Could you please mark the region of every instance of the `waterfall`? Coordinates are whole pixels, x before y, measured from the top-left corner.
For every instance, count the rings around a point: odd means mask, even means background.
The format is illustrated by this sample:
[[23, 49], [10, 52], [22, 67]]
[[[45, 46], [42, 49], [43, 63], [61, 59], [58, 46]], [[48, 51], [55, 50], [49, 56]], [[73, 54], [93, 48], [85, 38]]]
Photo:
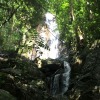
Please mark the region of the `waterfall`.
[[47, 50], [41, 47], [41, 51], [43, 52], [42, 56], [39, 57], [43, 59], [45, 58], [48, 59], [48, 58], [55, 59], [59, 57], [59, 51], [58, 47], [59, 43], [59, 36], [60, 34], [57, 28], [57, 25], [56, 20], [54, 15], [48, 12], [45, 14], [45, 24], [46, 24], [49, 31], [48, 34], [49, 32], [49, 37], [48, 41], [47, 39], [48, 37], [46, 35], [47, 33], [43, 31], [46, 29], [42, 28], [43, 29], [40, 34], [41, 34], [41, 36], [45, 43], [45, 40], [47, 40], [47, 44], [49, 46], [49, 50]]
[[[39, 57], [43, 59], [45, 58], [46, 59], [50, 58], [53, 59], [57, 59], [57, 58], [59, 59], [62, 54], [60, 54], [59, 48], [59, 44], [62, 45], [58, 42], [60, 42], [59, 40], [59, 36], [60, 34], [57, 28], [57, 25], [56, 20], [54, 15], [50, 13], [46, 13], [45, 16], [45, 22], [46, 26], [49, 31], [48, 34], [49, 32], [49, 39], [47, 36], [46, 28], [44, 27], [40, 28], [43, 30], [40, 33], [40, 38], [41, 36], [44, 41], [44, 43], [48, 43], [46, 44], [48, 45], [50, 50], [46, 50], [45, 48], [41, 47], [40, 46], [40, 50], [44, 53]], [[57, 70], [53, 75], [49, 77], [50, 79], [50, 92], [52, 96], [56, 96], [59, 95], [63, 96], [63, 95], [68, 89], [69, 84], [70, 74], [71, 69], [69, 63], [65, 61], [64, 60], [66, 58], [61, 57], [60, 61], [62, 59], [63, 59], [64, 63], [64, 64], [63, 68]], [[66, 56], [68, 59], [67, 54], [64, 54], [64, 52], [61, 52], [65, 55], [63, 56], [67, 55]], [[62, 47], [61, 49], [63, 50], [63, 49]], [[67, 52], [67, 50], [64, 51]], [[65, 49], [67, 48], [64, 48], [64, 50]], [[45, 67], [44, 69], [46, 69]]]
[[58, 74], [53, 77], [51, 79], [50, 91], [52, 96], [56, 96], [55, 95], [59, 94], [59, 83], [58, 85], [59, 82], [60, 74]]
[[64, 68], [60, 70], [62, 71], [55, 72], [55, 73], [52, 78], [51, 87], [50, 88], [52, 96], [56, 96], [59, 95], [63, 96], [64, 93], [67, 92], [69, 84], [70, 74], [71, 69], [69, 63], [65, 61], [64, 62]]
[[68, 54], [67, 49], [65, 44], [64, 44], [65, 42], [60, 40], [59, 42], [60, 33], [57, 27], [57, 25], [55, 15], [52, 14], [48, 12], [45, 15], [45, 20], [44, 20], [37, 26], [36, 30], [38, 34], [36, 39], [35, 39], [33, 48], [31, 52], [29, 50], [28, 54], [28, 58], [32, 60], [33, 60], [38, 57], [41, 59], [49, 59], [47, 58], [54, 59], [62, 59], [62, 60], [66, 58], [68, 58]]

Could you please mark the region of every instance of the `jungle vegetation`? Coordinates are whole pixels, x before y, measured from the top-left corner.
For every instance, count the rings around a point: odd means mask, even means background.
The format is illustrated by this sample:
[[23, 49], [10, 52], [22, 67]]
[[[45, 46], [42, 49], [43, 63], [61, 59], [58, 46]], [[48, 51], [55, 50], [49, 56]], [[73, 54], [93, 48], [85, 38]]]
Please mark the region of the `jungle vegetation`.
[[[45, 77], [44, 76], [41, 71], [37, 68], [35, 63], [30, 61], [28, 58], [21, 56], [21, 54], [25, 53], [30, 50], [36, 45], [39, 46], [43, 46], [43, 44], [41, 40], [37, 41], [38, 33], [36, 30], [38, 26], [44, 19], [44, 15], [46, 12], [50, 12], [55, 15], [57, 21], [58, 27], [60, 33], [60, 39], [61, 41], [65, 41], [64, 44], [68, 49], [69, 53], [69, 62], [72, 68], [71, 79], [71, 83], [69, 90], [67, 94], [70, 99], [71, 100], [88, 100], [92, 98], [92, 100], [99, 100], [100, 96], [100, 62], [100, 56], [99, 58], [100, 52], [100, 4], [99, 0], [43, 0], [0, 0], [0, 89], [0, 100], [36, 100], [57, 100], [48, 94], [43, 91], [47, 91], [47, 87], [43, 79]], [[10, 98], [6, 99], [5, 98], [5, 96]], [[4, 97], [1, 96], [2, 95], [4, 95]]]

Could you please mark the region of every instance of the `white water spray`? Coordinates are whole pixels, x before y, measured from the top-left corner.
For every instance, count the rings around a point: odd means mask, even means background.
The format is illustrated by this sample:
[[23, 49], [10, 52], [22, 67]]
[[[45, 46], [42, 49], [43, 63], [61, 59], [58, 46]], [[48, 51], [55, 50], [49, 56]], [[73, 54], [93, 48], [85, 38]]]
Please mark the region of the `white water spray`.
[[[47, 59], [48, 58], [55, 59], [59, 57], [59, 51], [58, 47], [59, 43], [59, 31], [57, 29], [57, 24], [55, 18], [55, 16], [54, 15], [50, 13], [46, 13], [45, 15], [46, 21], [45, 19], [45, 24], [46, 24], [49, 31], [49, 39], [47, 44], [48, 44], [50, 50], [46, 50], [42, 48], [41, 49], [43, 53], [41, 57], [40, 55], [40, 58], [46, 58]], [[46, 36], [44, 32], [40, 33], [42, 34], [42, 39], [43, 37], [45, 41], [46, 37]]]

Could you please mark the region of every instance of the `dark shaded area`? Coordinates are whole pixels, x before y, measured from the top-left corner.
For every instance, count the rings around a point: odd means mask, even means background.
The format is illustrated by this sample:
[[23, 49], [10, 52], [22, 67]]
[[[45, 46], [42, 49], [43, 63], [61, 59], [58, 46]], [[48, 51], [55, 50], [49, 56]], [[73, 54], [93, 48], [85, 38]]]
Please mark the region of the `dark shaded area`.
[[49, 77], [53, 75], [57, 70], [62, 68], [63, 70], [63, 65], [57, 64], [46, 64], [48, 65], [44, 65], [40, 70], [47, 76], [45, 77]]
[[[76, 63], [72, 63], [72, 67], [71, 65], [72, 68], [70, 84], [69, 88], [68, 95], [72, 95], [74, 97], [69, 99], [73, 100], [77, 100], [75, 99], [78, 98], [78, 100], [99, 100], [100, 96], [100, 80], [99, 82], [100, 78], [100, 57], [97, 55], [100, 55], [100, 49], [99, 47], [95, 47], [97, 48], [94, 48], [87, 53], [89, 54], [82, 55], [84, 54], [79, 55], [82, 57], [83, 55], [83, 63], [79, 64], [78, 62]], [[84, 59], [85, 57], [85, 61]]]
[[[37, 65], [33, 62], [25, 58], [18, 55], [15, 58], [11, 56], [8, 57], [9, 54], [5, 53], [7, 54], [2, 54], [0, 57], [0, 89], [7, 91], [12, 95], [11, 97], [18, 100], [35, 100], [33, 99], [42, 100], [57, 100], [57, 98], [55, 98], [50, 95], [50, 90], [51, 78], [55, 73], [62, 73], [61, 70], [62, 68], [63, 70], [63, 65], [60, 61], [59, 64], [55, 61], [51, 64], [44, 63], [46, 64], [40, 69], [38, 69]], [[98, 47], [91, 49], [88, 53], [87, 55], [86, 52], [84, 56], [84, 54], [79, 55], [80, 58], [83, 59], [83, 63], [79, 64], [78, 62], [71, 62], [71, 60], [74, 60], [73, 56], [70, 56], [69, 63], [70, 61], [71, 68], [72, 70], [71, 71], [70, 84], [68, 90], [64, 95], [68, 97], [69, 99], [70, 100], [76, 100], [78, 97], [78, 100], [99, 100], [100, 96], [100, 57], [97, 55], [100, 55], [100, 48]], [[6, 94], [6, 92], [3, 93]], [[84, 59], [85, 57], [85, 61]]]
[[[42, 80], [44, 76], [36, 66], [34, 63], [27, 59], [20, 56], [20, 59], [17, 55], [16, 58], [13, 58], [3, 55], [3, 57], [0, 57], [0, 89], [7, 91], [11, 94], [16, 98], [18, 99], [16, 100], [33, 100], [33, 98], [38, 100], [43, 99], [49, 94], [45, 94], [46, 86], [45, 87], [45, 82]], [[4, 98], [3, 97], [3, 95], [0, 95], [0, 97]], [[40, 82], [40, 85], [37, 84]]]

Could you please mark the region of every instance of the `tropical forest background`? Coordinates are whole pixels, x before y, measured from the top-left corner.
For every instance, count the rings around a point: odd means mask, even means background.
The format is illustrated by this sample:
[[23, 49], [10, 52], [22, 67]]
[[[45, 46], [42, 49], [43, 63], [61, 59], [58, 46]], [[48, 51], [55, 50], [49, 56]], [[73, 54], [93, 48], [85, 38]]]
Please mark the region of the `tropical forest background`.
[[[68, 96], [69, 100], [100, 100], [100, 1], [98, 0], [0, 0], [0, 100], [54, 100], [58, 100], [49, 95], [48, 89], [47, 85], [45, 81], [45, 75], [37, 67], [37, 61], [31, 61], [28, 56], [28, 53], [32, 51], [35, 47], [37, 48], [42, 47], [46, 47], [41, 39], [38, 40], [37, 38], [39, 34], [37, 30], [39, 25], [43, 22], [45, 13], [49, 12], [55, 15], [56, 20], [60, 34], [60, 41], [64, 41], [64, 45], [67, 49], [69, 56], [68, 62], [70, 63], [71, 69], [70, 85], [68, 91], [64, 94]], [[48, 62], [47, 60], [43, 60], [44, 62]], [[40, 60], [39, 58], [35, 60]]]

